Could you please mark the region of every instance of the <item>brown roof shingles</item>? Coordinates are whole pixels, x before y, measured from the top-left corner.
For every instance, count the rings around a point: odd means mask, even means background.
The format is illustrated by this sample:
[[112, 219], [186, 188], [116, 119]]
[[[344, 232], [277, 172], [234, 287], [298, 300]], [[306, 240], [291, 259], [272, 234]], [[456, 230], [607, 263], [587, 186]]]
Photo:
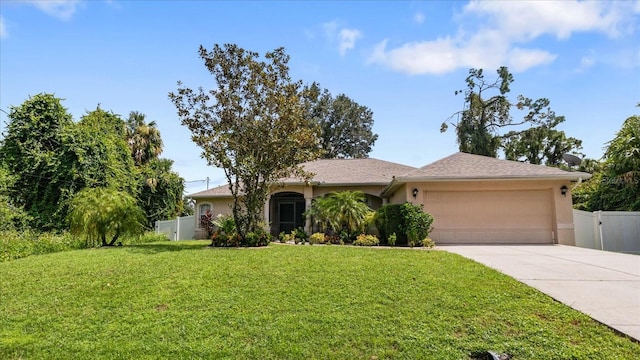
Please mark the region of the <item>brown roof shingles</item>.
[[[387, 185], [392, 181], [393, 177], [416, 169], [413, 167], [371, 158], [364, 159], [324, 159], [303, 163], [305, 170], [315, 174], [311, 182], [316, 185], [369, 185], [373, 184], [382, 185]], [[192, 198], [215, 197], [226, 197], [230, 196], [230, 192], [226, 184], [214, 188], [189, 195]], [[284, 184], [298, 184], [303, 182], [303, 180], [295, 177], [291, 177], [283, 180]]]
[[[589, 173], [567, 171], [557, 168], [541, 165], [536, 165], [459, 152], [417, 169], [413, 167], [371, 158], [363, 159], [326, 159], [309, 162], [302, 164], [306, 170], [315, 174], [311, 182], [315, 185], [388, 185], [386, 192], [391, 187], [395, 187], [399, 183], [410, 181], [442, 181], [496, 179], [504, 180], [515, 179], [563, 179], [570, 180], [587, 179], [591, 177]], [[191, 198], [216, 197], [230, 197], [230, 192], [226, 184], [211, 189], [192, 194]], [[286, 184], [301, 184], [303, 180], [293, 177], [282, 180]]]
[[[416, 169], [413, 167], [371, 158], [365, 159], [326, 159], [309, 162], [301, 164], [305, 170], [315, 174], [311, 182], [322, 185], [325, 184], [329, 185], [346, 184], [375, 184], [386, 185], [396, 176]], [[284, 183], [300, 183], [300, 179], [291, 177], [284, 180]]]
[[576, 179], [581, 178], [586, 179], [592, 176], [587, 173], [566, 171], [558, 168], [541, 165], [536, 165], [515, 161], [503, 160], [491, 157], [477, 155], [458, 152], [454, 154], [415, 170], [409, 172], [397, 178], [399, 180], [409, 181], [414, 180], [453, 180], [476, 179], [506, 179], [529, 178]]

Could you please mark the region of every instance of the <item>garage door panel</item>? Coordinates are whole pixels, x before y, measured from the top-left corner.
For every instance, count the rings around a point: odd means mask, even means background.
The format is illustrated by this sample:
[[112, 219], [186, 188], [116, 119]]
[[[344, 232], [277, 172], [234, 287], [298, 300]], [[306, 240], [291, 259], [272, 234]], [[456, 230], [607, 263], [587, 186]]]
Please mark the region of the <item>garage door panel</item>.
[[431, 213], [434, 217], [434, 229], [431, 236], [439, 244], [454, 243], [548, 243], [553, 242], [552, 235], [553, 221], [552, 217], [551, 196], [549, 190], [534, 190], [532, 191], [449, 191], [426, 192], [424, 197], [425, 201], [425, 210]]

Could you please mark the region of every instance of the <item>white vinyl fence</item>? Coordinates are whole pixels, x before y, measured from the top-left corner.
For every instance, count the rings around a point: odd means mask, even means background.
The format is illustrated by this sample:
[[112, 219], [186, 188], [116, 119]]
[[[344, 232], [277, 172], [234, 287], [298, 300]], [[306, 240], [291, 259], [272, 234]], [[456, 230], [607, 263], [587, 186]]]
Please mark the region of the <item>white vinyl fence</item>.
[[576, 246], [581, 247], [624, 253], [640, 254], [640, 212], [602, 211], [597, 211], [592, 213], [579, 210], [573, 210]]
[[194, 239], [195, 231], [195, 216], [187, 216], [183, 217], [178, 217], [172, 220], [156, 221], [156, 233], [166, 233], [170, 240], [174, 241], [179, 240], [189, 240]]

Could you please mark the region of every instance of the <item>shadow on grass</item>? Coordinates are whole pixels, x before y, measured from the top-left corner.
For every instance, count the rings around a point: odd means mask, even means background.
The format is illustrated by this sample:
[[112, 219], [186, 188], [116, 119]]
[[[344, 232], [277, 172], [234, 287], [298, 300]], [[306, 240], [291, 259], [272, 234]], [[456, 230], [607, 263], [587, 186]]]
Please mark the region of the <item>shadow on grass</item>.
[[145, 244], [133, 245], [129, 245], [125, 246], [126, 251], [133, 253], [142, 254], [148, 254], [150, 255], [159, 253], [168, 252], [196, 250], [201, 250], [206, 248], [210, 248], [210, 241], [203, 241], [195, 242], [191, 241], [185, 243], [177, 242], [157, 243]]

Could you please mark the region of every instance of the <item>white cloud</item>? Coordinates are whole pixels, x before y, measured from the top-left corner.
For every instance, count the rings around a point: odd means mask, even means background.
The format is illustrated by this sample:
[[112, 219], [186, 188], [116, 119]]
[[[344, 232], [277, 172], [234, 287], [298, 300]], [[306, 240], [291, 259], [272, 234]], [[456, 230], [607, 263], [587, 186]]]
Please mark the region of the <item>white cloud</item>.
[[425, 17], [423, 13], [419, 12], [415, 13], [413, 19], [416, 23], [420, 24], [424, 23]]
[[345, 55], [347, 51], [354, 48], [356, 40], [362, 37], [361, 31], [354, 29], [350, 29], [342, 28], [339, 33], [339, 51], [342, 57]]
[[454, 70], [458, 65], [459, 57], [459, 53], [451, 39], [446, 38], [433, 41], [416, 43], [407, 43], [400, 47], [387, 51], [386, 48], [388, 42], [386, 39], [376, 46], [372, 55], [369, 60], [370, 63], [381, 63], [390, 67], [394, 70], [411, 74], [436, 74], [449, 72]]
[[80, 2], [79, 0], [28, 0], [27, 3], [31, 4], [40, 10], [44, 12], [50, 16], [66, 21], [71, 19], [75, 12]]
[[510, 50], [508, 56], [507, 55], [508, 62], [507, 66], [514, 72], [522, 72], [530, 68], [537, 66], [551, 63], [556, 59], [557, 55], [551, 54], [547, 51], [534, 49], [522, 49], [517, 47]]
[[551, 35], [562, 41], [570, 38], [574, 33], [585, 32], [597, 32], [613, 37], [634, 31], [633, 13], [638, 11], [640, 0], [633, 3], [623, 2], [567, 1], [473, 1], [465, 5], [460, 17], [455, 17], [461, 22], [455, 35], [422, 41], [399, 44], [395, 47], [387, 49], [388, 41], [384, 40], [376, 45], [368, 62], [381, 64], [400, 72], [411, 74], [441, 74], [468, 67], [483, 68], [493, 68], [506, 64], [513, 72], [521, 72], [534, 67], [552, 63], [558, 56], [543, 49], [527, 48], [526, 44], [544, 35]]
[[4, 18], [1, 15], [0, 18], [0, 39], [8, 37], [8, 33], [5, 26]]
[[338, 42], [338, 50], [341, 56], [345, 55], [347, 51], [353, 49], [357, 40], [362, 38], [362, 34], [360, 30], [355, 29], [351, 29], [340, 26], [337, 21], [330, 21], [332, 22], [323, 23], [322, 26], [325, 36], [329, 42], [333, 43]]
[[626, 14], [630, 9], [629, 4], [617, 2], [591, 1], [511, 1], [507, 2], [485, 1], [472, 1], [464, 7], [463, 13], [470, 15], [488, 16], [496, 27], [509, 31], [509, 36], [521, 40], [529, 40], [544, 34], [553, 34], [559, 39], [566, 39], [576, 32], [594, 31], [604, 33], [610, 36], [618, 36], [619, 28], [625, 22]]

